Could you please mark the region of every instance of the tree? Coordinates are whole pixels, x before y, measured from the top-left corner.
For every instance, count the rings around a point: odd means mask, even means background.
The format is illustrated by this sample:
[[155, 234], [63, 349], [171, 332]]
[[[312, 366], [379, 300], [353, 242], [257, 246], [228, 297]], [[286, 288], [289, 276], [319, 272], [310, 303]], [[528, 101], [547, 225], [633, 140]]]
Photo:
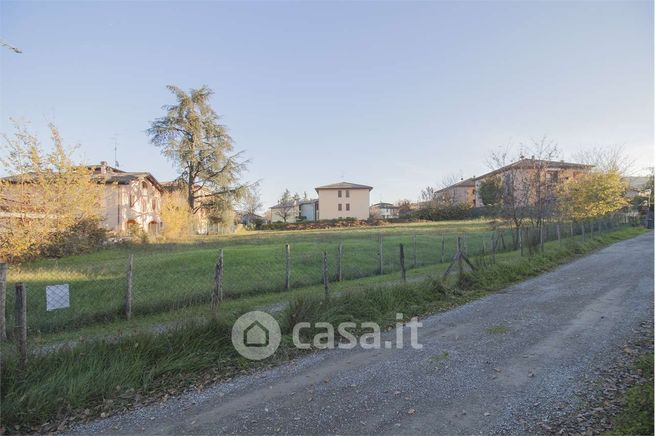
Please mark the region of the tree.
[[502, 186], [499, 179], [494, 177], [484, 180], [482, 180], [479, 185], [479, 195], [482, 201], [483, 205], [488, 206], [496, 206], [500, 204], [502, 200]]
[[184, 239], [193, 233], [194, 219], [193, 214], [188, 204], [184, 194], [180, 191], [165, 192], [162, 197], [161, 217], [164, 224], [161, 233], [164, 239]]
[[436, 205], [437, 197], [437, 193], [435, 188], [431, 186], [428, 186], [420, 192], [420, 200], [423, 202], [428, 203], [431, 207], [435, 207]]
[[627, 205], [628, 201], [625, 196], [626, 185], [619, 171], [615, 169], [607, 171], [592, 170], [578, 178], [566, 181], [558, 190], [558, 199], [561, 212], [565, 217], [575, 220], [593, 219], [616, 211]]
[[248, 215], [256, 215], [263, 205], [261, 199], [261, 195], [257, 186], [252, 186], [244, 195], [241, 201], [241, 206], [242, 212]]
[[188, 94], [174, 85], [166, 87], [176, 96], [177, 104], [164, 106], [166, 115], [154, 121], [148, 131], [152, 143], [161, 149], [163, 155], [173, 162], [179, 173], [179, 180], [185, 185], [187, 202], [194, 215], [200, 208], [215, 209], [212, 214], [221, 214], [225, 208], [229, 208], [247, 192], [248, 185], [240, 181], [242, 173], [246, 168], [247, 161], [241, 160], [241, 152], [233, 152], [234, 146], [225, 126], [219, 123], [219, 118], [208, 102], [213, 93], [208, 87], [204, 86], [198, 89], [191, 89]]
[[285, 224], [289, 218], [293, 217], [297, 209], [297, 201], [293, 198], [299, 196], [296, 193], [295, 196], [292, 196], [289, 190], [285, 189], [278, 202], [277, 209], [279, 215], [282, 219]]
[[410, 214], [412, 209], [412, 204], [410, 200], [406, 199], [400, 199], [396, 204], [399, 208], [399, 216], [404, 217]]
[[67, 242], [62, 239], [74, 238], [82, 243], [79, 232], [91, 232], [95, 228], [99, 229], [99, 214], [101, 210], [102, 186], [87, 167], [73, 161], [72, 151], [65, 148], [57, 128], [53, 124], [49, 125], [53, 145], [49, 151], [43, 150], [37, 137], [24, 128], [15, 123], [16, 131], [13, 136], [3, 135], [2, 152], [0, 163], [10, 177], [0, 180], [0, 258], [12, 263], [44, 254], [49, 250], [49, 241]]

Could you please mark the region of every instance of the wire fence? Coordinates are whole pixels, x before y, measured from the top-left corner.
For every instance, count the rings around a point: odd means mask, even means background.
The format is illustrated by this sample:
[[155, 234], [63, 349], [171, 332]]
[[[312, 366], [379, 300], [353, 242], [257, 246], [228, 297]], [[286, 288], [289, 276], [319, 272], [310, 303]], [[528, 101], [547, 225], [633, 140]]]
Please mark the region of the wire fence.
[[492, 230], [463, 233], [442, 233], [432, 230], [406, 231], [363, 235], [335, 232], [288, 243], [279, 238], [274, 241], [253, 240], [243, 244], [227, 242], [221, 247], [198, 245], [177, 249], [170, 247], [118, 251], [106, 250], [94, 256], [68, 258], [57, 260], [45, 259], [20, 267], [0, 267], [0, 312], [7, 315], [0, 320], [0, 333], [5, 337], [19, 337], [21, 333], [16, 314], [21, 310], [27, 311], [25, 330], [31, 336], [74, 330], [79, 328], [172, 311], [194, 306], [216, 307], [220, 302], [311, 287], [346, 286], [352, 288], [371, 285], [369, 278], [378, 277], [380, 282], [391, 282], [406, 278], [407, 272], [428, 273], [438, 264], [444, 271], [457, 255], [459, 245], [462, 254], [473, 259], [494, 259], [504, 253], [514, 252], [518, 255], [530, 255], [544, 250], [544, 243], [558, 240], [563, 243], [574, 238], [582, 240], [621, 226], [639, 225], [638, 219], [625, 215], [615, 215], [597, 220], [573, 223], [551, 222], [538, 226], [522, 226], [519, 231], [511, 227], [499, 226]]

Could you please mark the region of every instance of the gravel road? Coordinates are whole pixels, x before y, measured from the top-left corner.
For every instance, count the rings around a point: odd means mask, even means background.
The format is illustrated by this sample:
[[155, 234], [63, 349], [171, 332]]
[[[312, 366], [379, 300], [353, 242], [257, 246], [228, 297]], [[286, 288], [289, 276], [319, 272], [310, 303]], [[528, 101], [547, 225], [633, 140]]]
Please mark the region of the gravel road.
[[[314, 353], [276, 368], [237, 378], [204, 390], [74, 428], [72, 433], [150, 433], [154, 434], [261, 433], [395, 433], [524, 433], [545, 419], [572, 413], [581, 404], [578, 395], [595, 368], [610, 365], [622, 351], [622, 345], [636, 334], [640, 323], [653, 318], [653, 234], [649, 233], [611, 246], [505, 290], [449, 311], [423, 319], [418, 336], [423, 349], [336, 350]], [[396, 332], [389, 332], [383, 339], [393, 339]]]

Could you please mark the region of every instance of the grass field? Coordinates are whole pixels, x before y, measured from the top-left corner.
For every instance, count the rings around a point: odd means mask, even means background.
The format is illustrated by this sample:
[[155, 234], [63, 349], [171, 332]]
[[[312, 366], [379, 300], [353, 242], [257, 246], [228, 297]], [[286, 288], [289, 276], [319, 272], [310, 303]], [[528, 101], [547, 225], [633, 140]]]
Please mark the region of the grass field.
[[[342, 271], [343, 279], [347, 281], [379, 274], [378, 239], [382, 235], [384, 273], [399, 271], [399, 244], [404, 243], [407, 269], [440, 263], [442, 238], [445, 246], [445, 260], [453, 255], [458, 234], [464, 236], [469, 251], [478, 252], [485, 237], [490, 247], [491, 229], [485, 221], [462, 221], [455, 222], [388, 226], [369, 228], [292, 232], [264, 232], [219, 238], [198, 239], [191, 243], [159, 244], [113, 247], [92, 254], [55, 259], [46, 259], [10, 268], [7, 287], [13, 291], [13, 283], [25, 282], [28, 294], [28, 326], [32, 334], [45, 333], [122, 319], [125, 290], [128, 253], [134, 253], [133, 294], [135, 316], [165, 312], [207, 302], [213, 286], [214, 265], [220, 248], [224, 250], [224, 292], [227, 300], [282, 291], [285, 285], [285, 244], [290, 244], [291, 262], [291, 288], [298, 289], [322, 283], [322, 252], [327, 251], [330, 281], [335, 280], [338, 243], [343, 244]], [[69, 284], [71, 308], [46, 312], [45, 286], [63, 283]], [[8, 326], [13, 325], [13, 292], [8, 292]]]
[[[203, 323], [181, 324], [163, 334], [142, 333], [128, 336], [119, 341], [84, 341], [75, 346], [29, 356], [27, 365], [22, 365], [14, 353], [3, 353], [2, 378], [3, 423], [10, 432], [55, 431], [59, 423], [81, 421], [106, 413], [110, 414], [140, 401], [145, 397], [157, 398], [233, 376], [248, 368], [262, 364], [268, 365], [287, 360], [299, 352], [290, 345], [290, 327], [296, 321], [334, 321], [346, 319], [357, 321], [373, 321], [385, 326], [395, 324], [395, 312], [402, 312], [408, 318], [451, 308], [552, 268], [576, 256], [618, 241], [642, 234], [646, 230], [639, 228], [624, 228], [589, 237], [583, 242], [581, 237], [559, 243], [555, 241], [546, 242], [543, 254], [522, 256], [516, 251], [500, 253], [496, 263], [480, 262], [476, 271], [463, 276], [462, 280], [449, 286], [442, 285], [440, 280], [410, 280], [429, 273], [438, 277], [447, 268], [445, 264], [420, 266], [408, 274], [408, 284], [399, 283], [397, 274], [358, 279], [363, 285], [350, 293], [345, 281], [335, 287], [342, 290], [324, 303], [321, 286], [302, 288], [284, 293], [271, 293], [227, 301], [218, 320], [211, 318]], [[230, 342], [231, 323], [240, 311], [282, 299], [292, 300], [289, 307], [275, 314], [283, 330], [283, 343], [270, 362], [253, 362], [238, 356]], [[175, 313], [177, 317], [186, 316], [193, 319], [195, 307], [191, 306]], [[114, 321], [110, 326], [121, 328], [127, 324]], [[502, 334], [505, 330], [496, 325], [493, 334]]]

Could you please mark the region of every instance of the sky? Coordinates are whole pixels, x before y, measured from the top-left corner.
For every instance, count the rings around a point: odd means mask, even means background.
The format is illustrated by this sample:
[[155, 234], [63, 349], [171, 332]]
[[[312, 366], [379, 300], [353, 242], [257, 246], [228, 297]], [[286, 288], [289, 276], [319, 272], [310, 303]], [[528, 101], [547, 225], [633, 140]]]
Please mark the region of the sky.
[[54, 122], [68, 145], [79, 145], [76, 156], [87, 163], [114, 162], [114, 145], [121, 170], [150, 172], [161, 181], [174, 179], [175, 169], [149, 141], [146, 130], [154, 119], [163, 115], [162, 105], [175, 103], [165, 85], [174, 84], [186, 89], [207, 85], [215, 92], [212, 103], [234, 140], [236, 150], [242, 150], [250, 162], [244, 180], [259, 183], [265, 207], [274, 204], [284, 189], [315, 196], [315, 186], [341, 181], [372, 185], [371, 202], [416, 199], [425, 185], [441, 187], [443, 180], [454, 175], [468, 177], [487, 173], [489, 152], [509, 145], [515, 149], [545, 135], [559, 145], [560, 159], [571, 159], [576, 152], [596, 146], [621, 146], [634, 161], [637, 172], [653, 164], [653, 2], [640, 2], [511, 2], [272, 2], [0, 2], [0, 38], [24, 51], [20, 55], [0, 46], [0, 133], [13, 133], [11, 117], [27, 124], [48, 145], [47, 125]]

